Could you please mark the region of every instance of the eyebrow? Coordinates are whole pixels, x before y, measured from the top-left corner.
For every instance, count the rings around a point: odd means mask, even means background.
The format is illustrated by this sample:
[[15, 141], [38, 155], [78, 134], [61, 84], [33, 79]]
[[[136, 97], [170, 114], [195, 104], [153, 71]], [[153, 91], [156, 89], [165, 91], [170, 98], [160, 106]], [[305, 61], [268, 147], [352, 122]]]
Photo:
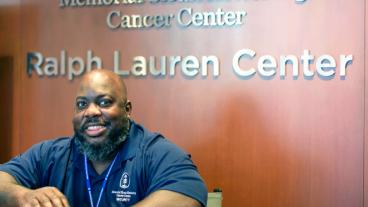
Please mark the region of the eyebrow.
[[[107, 96], [113, 99], [114, 98], [110, 95], [106, 94], [101, 94], [97, 96], [96, 95], [96, 99], [99, 99], [103, 97]], [[88, 99], [87, 96], [78, 96], [77, 95], [76, 100], [81, 99]]]
[[79, 99], [86, 99], [86, 97], [82, 96], [78, 96], [77, 95], [76, 100]]

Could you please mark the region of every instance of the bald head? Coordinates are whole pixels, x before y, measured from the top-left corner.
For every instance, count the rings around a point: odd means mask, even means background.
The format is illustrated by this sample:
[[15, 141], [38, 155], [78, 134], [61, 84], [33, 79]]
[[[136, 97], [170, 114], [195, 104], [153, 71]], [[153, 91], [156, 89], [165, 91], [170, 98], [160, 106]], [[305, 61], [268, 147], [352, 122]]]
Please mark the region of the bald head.
[[119, 97], [121, 97], [125, 102], [127, 99], [127, 91], [126, 86], [123, 80], [116, 74], [110, 70], [102, 69], [96, 69], [87, 73], [83, 76], [78, 90], [78, 94], [79, 94], [87, 89], [86, 88], [93, 86], [102, 89], [106, 89], [110, 90]]

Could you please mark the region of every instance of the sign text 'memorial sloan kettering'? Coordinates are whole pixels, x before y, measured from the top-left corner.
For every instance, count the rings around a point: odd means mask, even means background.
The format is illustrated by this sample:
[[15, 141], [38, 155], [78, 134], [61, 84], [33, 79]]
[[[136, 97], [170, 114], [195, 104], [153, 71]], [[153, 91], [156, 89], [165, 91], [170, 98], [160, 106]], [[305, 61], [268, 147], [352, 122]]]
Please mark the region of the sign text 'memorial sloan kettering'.
[[[129, 15], [117, 10], [113, 10], [107, 14], [106, 21], [107, 26], [111, 29], [126, 29], [169, 28], [175, 24], [180, 27], [186, 28], [187, 27], [220, 27], [239, 26], [243, 24], [247, 13], [244, 11], [224, 11], [221, 7], [213, 11], [195, 11], [191, 8], [183, 8], [175, 13], [150, 15], [133, 14]], [[71, 7], [88, 7], [105, 6], [128, 5], [136, 4], [139, 5], [145, 3], [145, 0], [60, 0], [59, 6], [62, 8]], [[200, 2], [204, 0], [147, 0], [152, 4], [182, 2], [180, 3]]]

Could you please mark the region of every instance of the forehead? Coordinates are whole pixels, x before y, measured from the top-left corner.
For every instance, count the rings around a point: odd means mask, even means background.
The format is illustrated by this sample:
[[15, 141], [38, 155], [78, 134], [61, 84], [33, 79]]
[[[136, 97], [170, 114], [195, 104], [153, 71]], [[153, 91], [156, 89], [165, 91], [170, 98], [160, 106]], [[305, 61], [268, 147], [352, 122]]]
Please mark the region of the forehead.
[[118, 80], [116, 80], [104, 74], [97, 74], [99, 73], [95, 74], [89, 75], [82, 79], [77, 94], [77, 96], [92, 96], [105, 95], [109, 95], [114, 97], [123, 96], [123, 91], [121, 85]]

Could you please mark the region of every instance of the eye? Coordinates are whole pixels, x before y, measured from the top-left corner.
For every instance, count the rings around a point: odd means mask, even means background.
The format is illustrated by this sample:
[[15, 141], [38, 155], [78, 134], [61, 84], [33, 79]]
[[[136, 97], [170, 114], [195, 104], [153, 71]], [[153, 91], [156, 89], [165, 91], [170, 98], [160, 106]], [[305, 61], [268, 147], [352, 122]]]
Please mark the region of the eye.
[[108, 99], [101, 99], [98, 104], [100, 107], [105, 107], [103, 108], [110, 107], [112, 104], [112, 100]]
[[76, 106], [78, 110], [82, 110], [86, 108], [88, 104], [87, 101], [83, 100], [77, 100], [76, 102]]

